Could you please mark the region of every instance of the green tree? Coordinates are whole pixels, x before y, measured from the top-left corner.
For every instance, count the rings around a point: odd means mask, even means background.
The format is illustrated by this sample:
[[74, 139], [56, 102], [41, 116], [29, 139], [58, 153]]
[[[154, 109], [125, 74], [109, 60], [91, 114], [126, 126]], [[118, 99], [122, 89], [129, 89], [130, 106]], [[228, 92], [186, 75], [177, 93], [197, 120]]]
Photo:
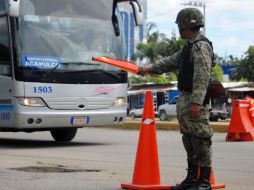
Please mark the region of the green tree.
[[133, 76], [129, 76], [129, 82], [132, 86], [132, 84], [149, 83], [160, 84], [169, 83], [171, 81], [176, 81], [176, 75], [168, 75], [152, 76], [143, 76], [145, 77], [139, 76], [135, 76], [131, 75]]
[[162, 33], [158, 33], [160, 32], [156, 30], [156, 24], [149, 22], [147, 25], [147, 35], [146, 33], [147, 38], [147, 42], [138, 44], [136, 48], [137, 50], [134, 57], [135, 61], [138, 58], [142, 59], [145, 58], [148, 60], [148, 63], [154, 63], [155, 61], [158, 57], [158, 53], [156, 50], [156, 48], [157, 44], [166, 39], [166, 35]]
[[226, 57], [223, 57], [225, 58], [219, 56], [215, 54], [215, 60], [216, 64], [230, 66], [235, 65], [239, 65], [239, 60], [238, 58], [233, 56], [234, 55], [230, 55]]
[[254, 46], [250, 46], [245, 54], [245, 55], [239, 62], [239, 66], [237, 67], [235, 72], [232, 78], [235, 80], [241, 80], [254, 81]]
[[[170, 39], [166, 38], [166, 35], [158, 32], [156, 29], [156, 25], [152, 23], [148, 23], [147, 43], [142, 43], [138, 44], [137, 49], [137, 51], [135, 56], [136, 60], [138, 58], [142, 59], [146, 58], [147, 62], [146, 64], [153, 64], [155, 63], [157, 59], [171, 55], [176, 52], [180, 50], [184, 45], [185, 41], [179, 38], [177, 40], [176, 35], [173, 31], [172, 33], [172, 37]], [[176, 79], [176, 74], [174, 73], [167, 73], [167, 74], [160, 76], [152, 76], [138, 77], [134, 77], [134, 76], [129, 78], [131, 84], [150, 82], [159, 83], [167, 83], [171, 81], [175, 81]], [[141, 78], [143, 79], [138, 79]]]
[[223, 71], [221, 65], [217, 65], [219, 64], [215, 65], [212, 69], [212, 71], [211, 76], [212, 80], [217, 80], [221, 82], [223, 82]]

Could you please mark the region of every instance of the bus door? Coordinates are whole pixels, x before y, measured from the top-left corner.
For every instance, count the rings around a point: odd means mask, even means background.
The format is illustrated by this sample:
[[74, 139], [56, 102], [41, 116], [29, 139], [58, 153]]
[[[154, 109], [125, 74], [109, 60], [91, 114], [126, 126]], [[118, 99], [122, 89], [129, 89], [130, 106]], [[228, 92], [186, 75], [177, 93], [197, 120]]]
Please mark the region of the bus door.
[[[10, 49], [9, 36], [8, 25], [7, 16], [5, 15], [1, 15], [0, 18], [0, 127], [5, 126], [3, 127], [8, 127], [13, 119], [13, 102], [12, 98], [13, 98], [12, 94], [13, 90], [13, 81], [11, 68]], [[4, 12], [5, 8], [5, 0], [0, 0], [0, 8], [1, 12]]]

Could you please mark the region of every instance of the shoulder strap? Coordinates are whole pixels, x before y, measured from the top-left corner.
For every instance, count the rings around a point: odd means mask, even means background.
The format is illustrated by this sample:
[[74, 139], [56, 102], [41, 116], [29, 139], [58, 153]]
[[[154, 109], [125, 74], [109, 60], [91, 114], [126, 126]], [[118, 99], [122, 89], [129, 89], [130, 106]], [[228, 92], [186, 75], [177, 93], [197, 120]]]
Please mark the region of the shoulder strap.
[[[205, 42], [209, 43], [209, 44], [211, 47], [213, 51], [213, 46], [212, 42], [205, 37], [204, 36], [194, 41], [193, 44], [195, 44], [198, 49], [200, 49], [196, 44], [201, 41], [205, 41]], [[213, 52], [212, 59], [212, 67], [214, 67], [216, 65], [215, 60], [215, 55]]]
[[209, 44], [212, 48], [213, 50], [213, 46], [212, 42], [205, 37], [204, 36], [194, 41], [193, 44], [196, 44], [197, 42], [204, 41], [208, 43], [209, 43]]

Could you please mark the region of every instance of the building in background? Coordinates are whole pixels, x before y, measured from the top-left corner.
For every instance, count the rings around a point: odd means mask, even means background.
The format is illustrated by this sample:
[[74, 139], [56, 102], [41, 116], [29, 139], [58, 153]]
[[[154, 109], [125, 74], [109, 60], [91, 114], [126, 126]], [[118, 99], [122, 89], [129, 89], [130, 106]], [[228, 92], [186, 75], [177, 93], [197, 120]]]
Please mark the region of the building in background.
[[119, 7], [122, 18], [125, 31], [124, 32], [125, 37], [126, 41], [127, 48], [126, 57], [127, 60], [133, 60], [137, 44], [146, 41], [146, 34], [147, 14], [147, 0], [140, 0], [140, 1], [142, 4], [144, 15], [144, 25], [142, 26], [136, 26], [132, 9], [129, 3], [121, 3], [121, 5]]
[[224, 82], [229, 82], [231, 77], [234, 73], [236, 69], [238, 66], [234, 65], [228, 65], [230, 66], [226, 65], [223, 65], [221, 66], [223, 71], [223, 76]]

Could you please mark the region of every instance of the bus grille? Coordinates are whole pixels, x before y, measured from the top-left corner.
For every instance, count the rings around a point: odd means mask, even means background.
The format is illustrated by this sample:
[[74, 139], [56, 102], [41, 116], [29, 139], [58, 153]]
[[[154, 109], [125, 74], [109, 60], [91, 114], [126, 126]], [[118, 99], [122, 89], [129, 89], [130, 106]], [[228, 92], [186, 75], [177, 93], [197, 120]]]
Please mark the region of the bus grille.
[[113, 100], [112, 98], [93, 98], [95, 97], [87, 98], [72, 98], [66, 97], [68, 98], [45, 98], [44, 101], [45, 101], [49, 108], [57, 110], [88, 110], [105, 109], [109, 108], [112, 104]]

